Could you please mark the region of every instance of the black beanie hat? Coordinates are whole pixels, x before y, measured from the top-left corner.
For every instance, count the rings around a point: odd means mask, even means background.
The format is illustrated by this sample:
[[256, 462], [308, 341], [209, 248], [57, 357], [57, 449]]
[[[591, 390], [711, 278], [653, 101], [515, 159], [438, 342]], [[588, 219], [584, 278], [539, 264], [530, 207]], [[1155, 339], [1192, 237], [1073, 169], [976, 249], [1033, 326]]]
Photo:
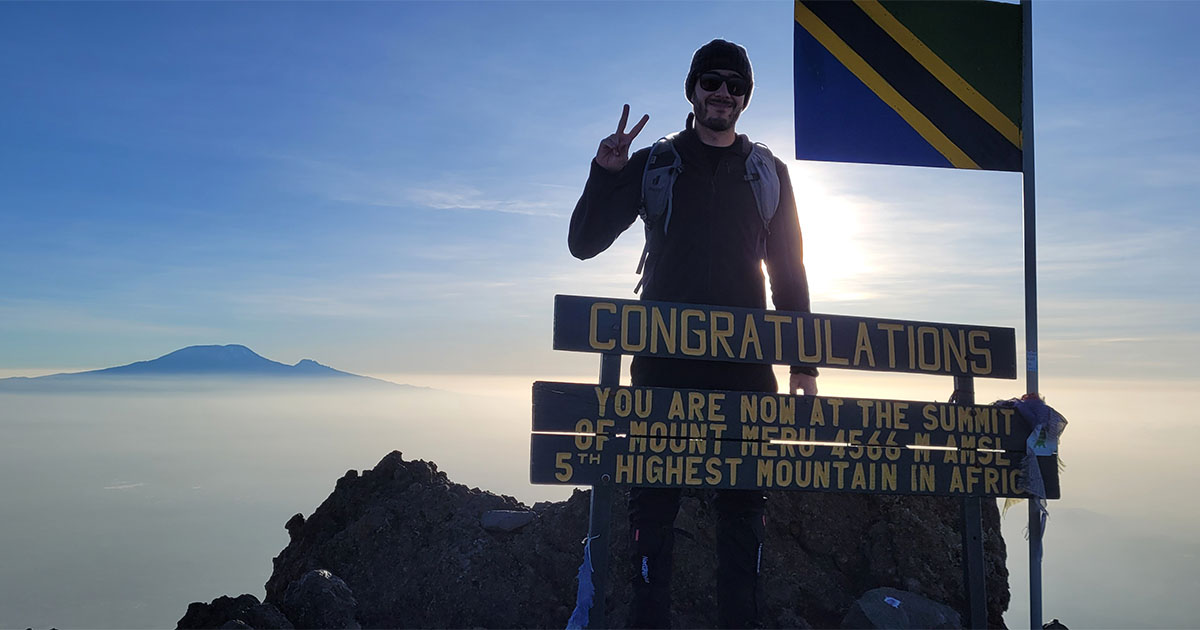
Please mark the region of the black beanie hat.
[[693, 56], [690, 70], [685, 83], [685, 97], [691, 102], [694, 89], [700, 75], [711, 70], [728, 70], [736, 72], [749, 82], [743, 106], [748, 106], [753, 85], [753, 79], [752, 68], [746, 51], [742, 46], [720, 39], [715, 39], [696, 50]]

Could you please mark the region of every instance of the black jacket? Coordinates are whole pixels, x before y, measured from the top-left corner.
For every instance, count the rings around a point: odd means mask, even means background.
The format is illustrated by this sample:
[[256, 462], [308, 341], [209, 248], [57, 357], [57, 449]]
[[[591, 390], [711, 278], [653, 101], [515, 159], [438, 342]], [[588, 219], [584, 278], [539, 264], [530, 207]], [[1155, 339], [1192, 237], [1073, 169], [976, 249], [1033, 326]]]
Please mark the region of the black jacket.
[[[693, 129], [678, 133], [674, 143], [684, 165], [673, 192], [674, 209], [667, 234], [642, 298], [650, 300], [756, 308], [767, 308], [758, 250], [762, 225], [750, 184], [745, 178], [745, 160], [752, 146], [744, 134], [739, 136], [717, 165]], [[572, 255], [585, 260], [605, 250], [638, 216], [641, 193], [641, 179], [650, 148], [637, 151], [621, 171], [613, 174], [592, 162], [590, 175], [572, 216], [568, 241]], [[775, 158], [781, 186], [779, 207], [769, 226], [766, 259], [775, 309], [808, 312], [811, 307], [802, 256], [802, 242], [793, 192], [785, 164]]]
[[[715, 151], [702, 143], [693, 128], [677, 134], [674, 143], [684, 165], [673, 191], [673, 211], [668, 230], [641, 297], [648, 300], [756, 308], [767, 308], [758, 247], [763, 227], [750, 183], [746, 179], [745, 161], [753, 145], [744, 134], [714, 163]], [[592, 161], [589, 177], [571, 218], [568, 242], [572, 255], [585, 260], [605, 250], [638, 216], [641, 194], [641, 182], [649, 147], [635, 152], [620, 173], [611, 173]], [[806, 312], [811, 309], [802, 255], [802, 241], [793, 192], [786, 166], [775, 158], [781, 188], [779, 206], [769, 226], [766, 247], [766, 262], [775, 309]]]

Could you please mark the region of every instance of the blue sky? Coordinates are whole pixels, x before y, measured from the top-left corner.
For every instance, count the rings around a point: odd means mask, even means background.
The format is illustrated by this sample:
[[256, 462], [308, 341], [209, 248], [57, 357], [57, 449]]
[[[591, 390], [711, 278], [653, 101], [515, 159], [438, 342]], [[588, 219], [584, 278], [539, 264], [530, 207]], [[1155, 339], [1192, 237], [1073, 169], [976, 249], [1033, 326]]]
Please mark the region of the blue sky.
[[[754, 97], [738, 128], [783, 155], [792, 154], [791, 3], [636, 3], [0, 3], [0, 261], [0, 376], [106, 366], [149, 358], [192, 343], [241, 343], [288, 363], [307, 357], [360, 373], [591, 374], [595, 358], [550, 351], [551, 301], [555, 292], [630, 297], [640, 233], [634, 229], [598, 259], [579, 263], [565, 251], [567, 221], [598, 141], [613, 129], [623, 102], [652, 117], [637, 145], [680, 128], [687, 111], [682, 85], [692, 50], [715, 36], [746, 45], [757, 73]], [[1199, 4], [1187, 2], [1043, 2], [1035, 6], [1035, 35], [1042, 375], [1195, 380], [1200, 346], [1196, 200], [1200, 197], [1200, 127], [1196, 123]], [[1020, 175], [935, 169], [792, 162], [817, 312], [1022, 327]]]

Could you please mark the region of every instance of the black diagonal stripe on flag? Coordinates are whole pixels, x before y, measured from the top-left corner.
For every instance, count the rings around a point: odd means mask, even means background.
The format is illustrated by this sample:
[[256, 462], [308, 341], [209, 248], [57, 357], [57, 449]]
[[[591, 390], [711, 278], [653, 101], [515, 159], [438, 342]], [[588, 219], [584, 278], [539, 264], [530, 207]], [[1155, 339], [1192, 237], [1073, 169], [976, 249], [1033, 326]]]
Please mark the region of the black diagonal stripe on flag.
[[993, 127], [973, 111], [909, 54], [854, 3], [847, 1], [817, 1], [804, 4], [956, 145], [985, 170], [1021, 171], [1022, 166], [1021, 153]]

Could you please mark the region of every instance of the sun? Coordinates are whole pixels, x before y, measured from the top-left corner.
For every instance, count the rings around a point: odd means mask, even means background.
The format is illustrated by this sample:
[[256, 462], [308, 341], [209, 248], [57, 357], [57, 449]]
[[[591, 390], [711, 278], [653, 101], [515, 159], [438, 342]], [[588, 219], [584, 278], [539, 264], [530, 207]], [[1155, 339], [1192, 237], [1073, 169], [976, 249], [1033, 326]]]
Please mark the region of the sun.
[[863, 300], [871, 297], [865, 293], [865, 282], [873, 268], [871, 256], [863, 245], [863, 209], [853, 198], [834, 194], [817, 177], [817, 173], [802, 163], [793, 162], [790, 166], [799, 219], [803, 236], [804, 258], [810, 289], [814, 302]]

